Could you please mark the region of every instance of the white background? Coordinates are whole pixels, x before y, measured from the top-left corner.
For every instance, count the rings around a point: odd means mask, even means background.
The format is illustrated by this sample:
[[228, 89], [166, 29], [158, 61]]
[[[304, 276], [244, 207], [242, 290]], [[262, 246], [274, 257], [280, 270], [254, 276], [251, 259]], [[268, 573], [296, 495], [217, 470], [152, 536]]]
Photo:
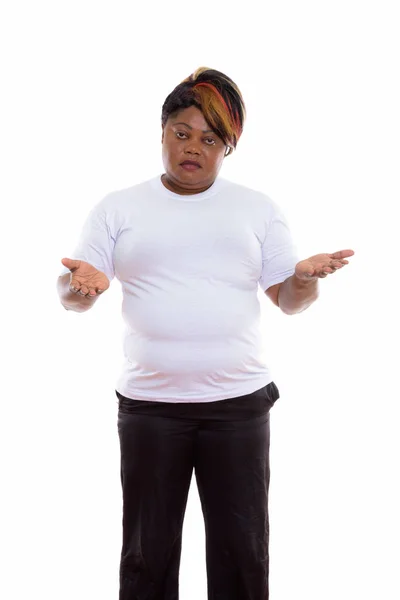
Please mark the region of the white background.
[[[284, 209], [301, 257], [348, 248], [356, 251], [348, 266], [320, 282], [321, 298], [303, 314], [287, 317], [260, 292], [269, 363], [282, 396], [271, 412], [270, 563], [271, 600], [399, 599], [399, 561], [399, 321], [398, 317], [399, 91], [399, 22], [394, 1], [319, 0], [253, 2], [150, 3], [37, 0], [4, 4], [0, 14], [1, 96], [2, 301], [1, 450], [1, 562], [0, 597], [11, 600], [36, 596], [44, 600], [109, 600], [118, 598], [118, 571], [122, 536], [117, 405], [114, 387], [122, 362], [121, 291], [117, 279], [89, 313], [79, 314], [62, 309], [55, 289], [62, 258], [71, 254], [88, 211], [106, 194], [162, 173], [160, 109], [170, 91], [200, 65], [222, 70], [239, 85], [247, 106], [248, 118], [236, 152], [225, 161], [221, 176], [265, 192]], [[194, 477], [185, 520], [180, 582], [181, 600], [206, 600], [206, 577], [203, 521]]]

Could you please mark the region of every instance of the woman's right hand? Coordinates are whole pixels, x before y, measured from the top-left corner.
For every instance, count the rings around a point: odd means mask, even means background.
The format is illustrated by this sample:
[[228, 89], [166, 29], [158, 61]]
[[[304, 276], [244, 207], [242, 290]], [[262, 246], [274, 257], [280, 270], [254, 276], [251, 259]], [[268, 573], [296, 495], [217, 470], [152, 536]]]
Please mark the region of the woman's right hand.
[[103, 273], [88, 263], [81, 260], [76, 260], [67, 258], [63, 258], [61, 263], [71, 271], [71, 275], [69, 287], [70, 291], [84, 296], [93, 297], [102, 293], [108, 289], [110, 285], [108, 277]]

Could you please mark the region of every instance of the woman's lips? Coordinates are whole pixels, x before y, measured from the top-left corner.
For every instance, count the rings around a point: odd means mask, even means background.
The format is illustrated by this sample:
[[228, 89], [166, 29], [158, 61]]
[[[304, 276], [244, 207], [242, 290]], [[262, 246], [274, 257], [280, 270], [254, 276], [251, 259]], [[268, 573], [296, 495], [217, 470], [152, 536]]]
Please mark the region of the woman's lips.
[[191, 171], [192, 171], [196, 170], [200, 168], [200, 166], [192, 164], [185, 163], [187, 164], [181, 164], [180, 166], [186, 170]]

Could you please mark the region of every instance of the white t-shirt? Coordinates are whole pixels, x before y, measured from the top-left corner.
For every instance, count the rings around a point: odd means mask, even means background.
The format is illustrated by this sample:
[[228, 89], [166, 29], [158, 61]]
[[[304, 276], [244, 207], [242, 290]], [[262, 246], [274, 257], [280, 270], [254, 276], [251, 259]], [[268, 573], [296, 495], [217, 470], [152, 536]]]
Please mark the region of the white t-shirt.
[[[121, 282], [123, 295], [122, 315], [126, 325], [123, 344], [125, 360], [116, 388], [123, 396], [139, 400], [172, 402], [210, 402], [249, 394], [273, 381], [270, 371], [261, 358], [262, 340], [258, 285], [263, 291], [293, 275], [298, 258], [285, 218], [275, 203], [265, 194], [219, 177], [206, 192], [190, 195], [180, 195], [166, 189], [159, 175], [147, 181], [107, 195], [91, 211], [86, 221], [77, 247], [69, 257], [85, 261], [106, 274], [110, 281], [115, 277]], [[64, 267], [61, 275], [70, 272]]]

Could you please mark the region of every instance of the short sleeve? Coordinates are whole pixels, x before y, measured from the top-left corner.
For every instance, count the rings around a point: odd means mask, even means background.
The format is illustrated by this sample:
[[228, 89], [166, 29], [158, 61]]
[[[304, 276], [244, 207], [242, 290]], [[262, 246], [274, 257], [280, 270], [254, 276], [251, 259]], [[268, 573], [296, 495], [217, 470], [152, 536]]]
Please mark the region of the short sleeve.
[[[103, 200], [95, 206], [91, 211], [85, 221], [75, 250], [67, 257], [77, 260], [82, 260], [90, 264], [105, 274], [111, 282], [115, 275], [113, 260], [113, 253], [115, 245], [115, 241], [107, 221], [107, 216]], [[68, 268], [64, 267], [60, 275], [63, 275], [70, 272]]]
[[293, 241], [286, 219], [280, 210], [274, 205], [274, 211], [268, 226], [267, 231], [262, 247], [262, 274], [259, 280], [260, 287], [265, 291], [271, 286], [282, 282], [289, 277], [294, 274], [296, 265], [299, 261], [296, 247]]

